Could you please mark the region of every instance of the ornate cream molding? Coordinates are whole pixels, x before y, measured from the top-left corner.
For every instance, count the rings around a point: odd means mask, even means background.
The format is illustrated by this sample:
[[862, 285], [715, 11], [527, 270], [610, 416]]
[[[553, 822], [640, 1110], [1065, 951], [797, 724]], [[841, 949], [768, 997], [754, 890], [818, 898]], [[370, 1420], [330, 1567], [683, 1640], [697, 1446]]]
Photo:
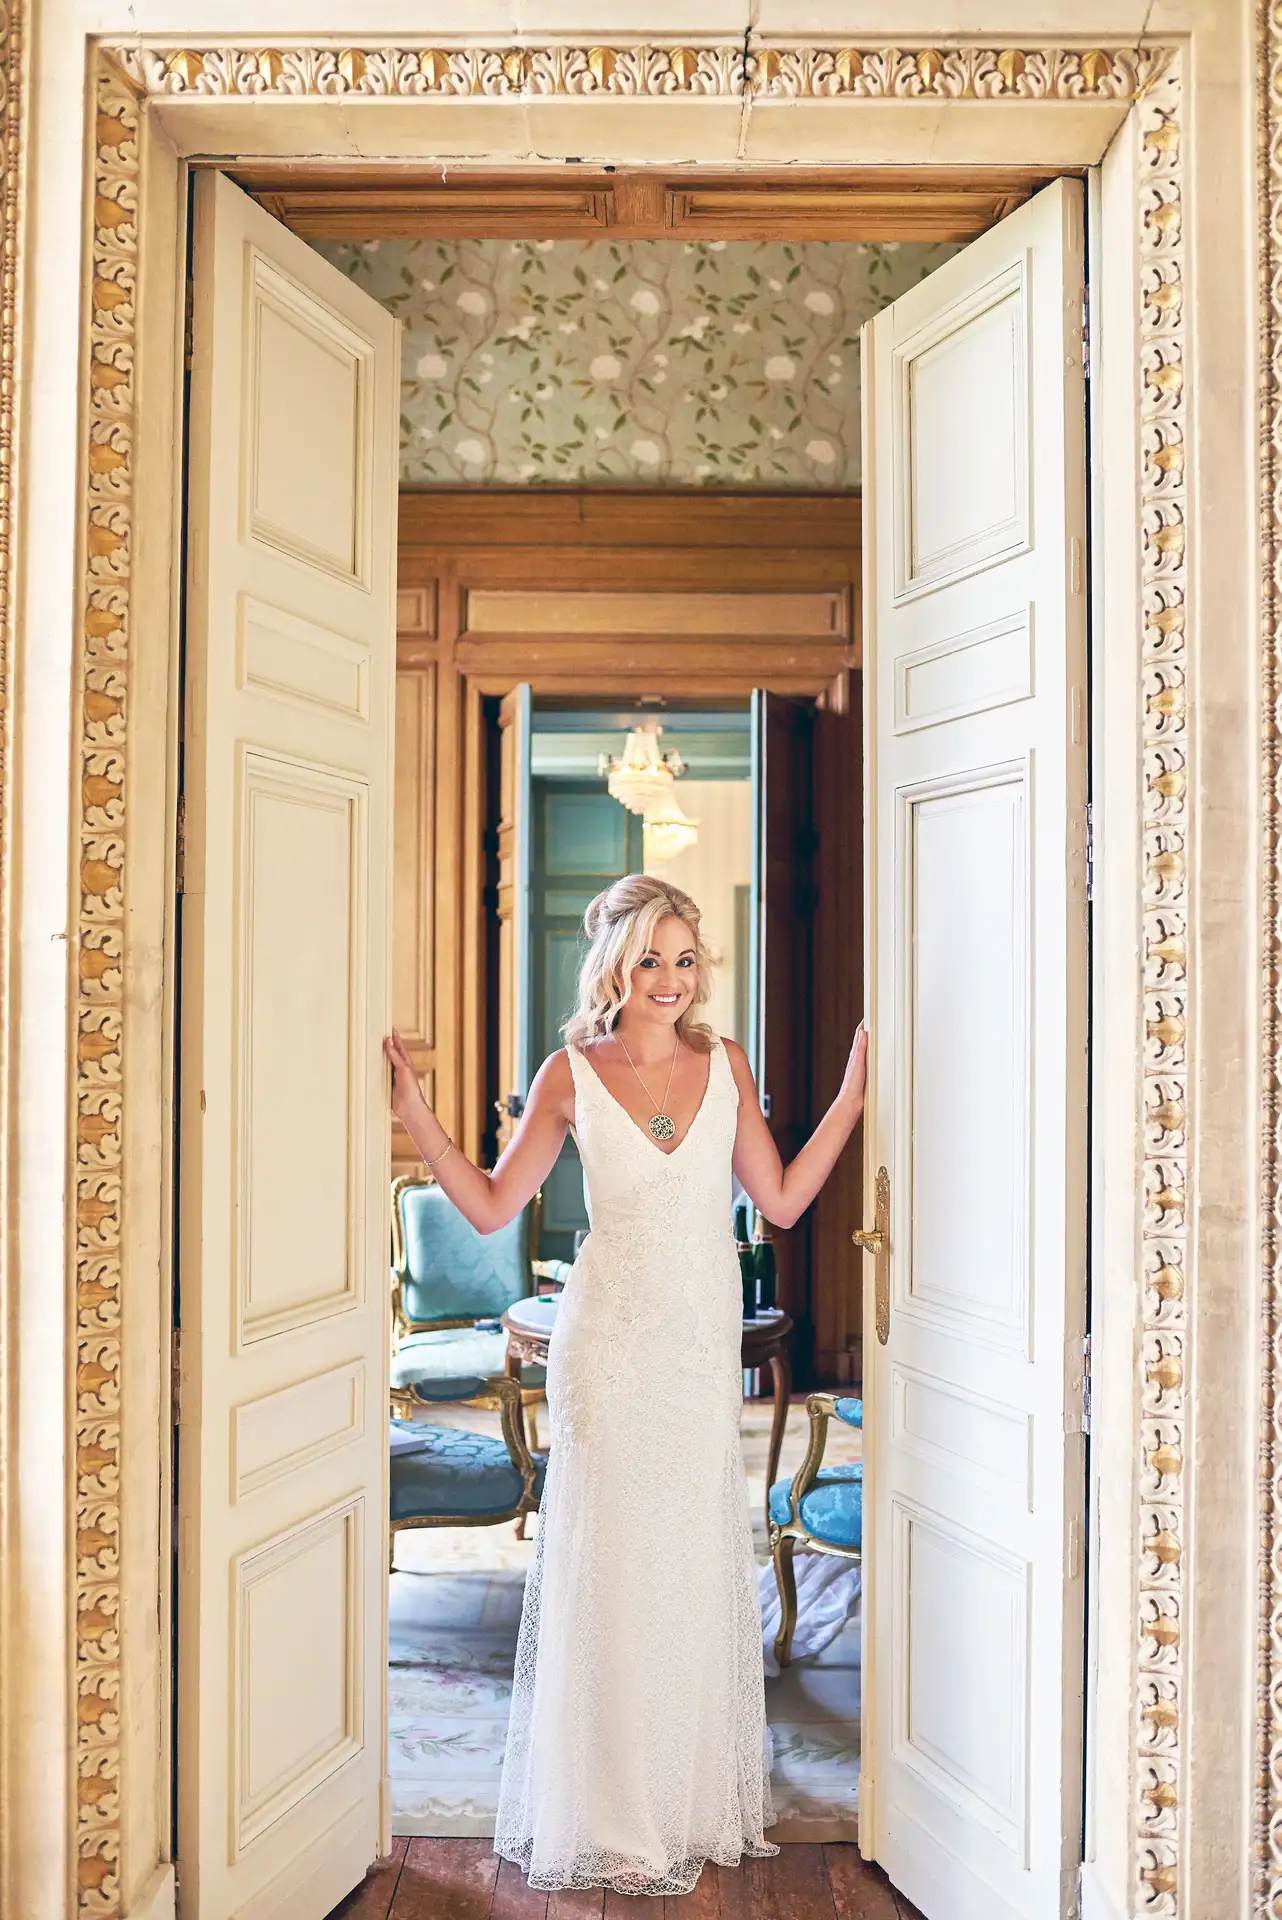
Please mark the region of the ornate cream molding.
[[1168, 55], [1162, 49], [1136, 51], [1133, 45], [1086, 48], [815, 46], [769, 46], [747, 52], [738, 42], [714, 46], [679, 45], [458, 47], [350, 46], [280, 46], [261, 48], [162, 44], [114, 48], [113, 55], [144, 92], [164, 95], [434, 97], [452, 99], [568, 96], [790, 98], [1049, 100], [1129, 100], [1154, 83]]
[[74, 1510], [76, 1595], [77, 1867], [80, 1912], [110, 1917], [120, 1912], [122, 1777], [120, 1744], [121, 1320], [124, 886], [126, 846], [125, 779], [127, 745], [136, 284], [138, 253], [139, 110], [134, 92], [104, 66], [97, 89], [84, 550], [85, 585], [79, 661], [80, 731], [79, 879], [75, 951], [75, 1270], [76, 1338]]
[[[1150, 1915], [1181, 1915], [1184, 1555], [1182, 1471], [1187, 1452], [1184, 1362], [1189, 1316], [1185, 1271], [1188, 1147], [1188, 761], [1181, 61], [1170, 49], [847, 48], [706, 46], [543, 48], [139, 46], [136, 42], [98, 60], [83, 639], [76, 1086], [76, 1660], [79, 1892], [81, 1913], [112, 1917], [120, 1911], [119, 1484], [122, 1017], [135, 312], [140, 96], [498, 98], [527, 96], [706, 97], [1136, 101], [1142, 122], [1136, 217], [1142, 292], [1140, 465], [1142, 474], [1143, 894], [1145, 1023], [1142, 1350], [1135, 1715], [1135, 1909]], [[1282, 1841], [1271, 1825], [1282, 1773], [1282, 1436], [1265, 1524], [1263, 1713], [1271, 1729], [1260, 1823], [1271, 1888], [1282, 1890]], [[1282, 0], [1265, 0], [1270, 41], [1267, 113], [1273, 240], [1282, 239]], [[1282, 1235], [1278, 1235], [1269, 1325], [1273, 1402], [1265, 1440], [1270, 1474], [1282, 1420]], [[1282, 262], [1268, 254], [1270, 325], [1282, 331]], [[1272, 1106], [1265, 1143], [1265, 1188], [1278, 1206]], [[1282, 781], [1282, 735], [1266, 739], [1266, 779]], [[1282, 511], [1268, 522], [1270, 564], [1282, 571]], [[1274, 862], [1282, 862], [1276, 785], [1269, 784]], [[1282, 976], [1282, 935], [1269, 920], [1274, 977]], [[1282, 1017], [1271, 1007], [1275, 1050]]]
[[1183, 1471], [1188, 1454], [1185, 1360], [1190, 1314], [1186, 1268], [1189, 1152], [1188, 1065], [1189, 973], [1188, 923], [1189, 731], [1188, 693], [1185, 333], [1181, 74], [1175, 61], [1141, 102], [1138, 219], [1141, 310], [1140, 435], [1142, 634], [1144, 1041], [1142, 1321], [1137, 1729], [1137, 1911], [1157, 1915], [1179, 1914], [1183, 1789], [1185, 1557]]
[[1259, 275], [1261, 642], [1262, 752], [1260, 774], [1263, 856], [1261, 1051], [1262, 1385], [1261, 1403], [1258, 1723], [1259, 1739], [1255, 1836], [1257, 1912], [1273, 1914], [1282, 1906], [1282, 1173], [1279, 1166], [1279, 1126], [1282, 1122], [1282, 701], [1282, 3], [1260, 0], [1257, 16]]

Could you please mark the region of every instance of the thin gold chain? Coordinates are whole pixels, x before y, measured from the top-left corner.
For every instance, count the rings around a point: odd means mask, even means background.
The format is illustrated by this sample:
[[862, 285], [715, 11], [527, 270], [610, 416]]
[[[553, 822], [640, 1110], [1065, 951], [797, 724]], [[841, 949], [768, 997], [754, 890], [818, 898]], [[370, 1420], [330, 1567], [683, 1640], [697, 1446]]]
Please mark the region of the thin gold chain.
[[678, 1035], [676, 1039], [669, 1074], [662, 1105], [654, 1103], [653, 1098], [641, 1077], [621, 1036], [617, 1036], [632, 1069], [652, 1105], [654, 1105], [656, 1114], [665, 1113], [675, 1068], [675, 1062], [680, 1043]]

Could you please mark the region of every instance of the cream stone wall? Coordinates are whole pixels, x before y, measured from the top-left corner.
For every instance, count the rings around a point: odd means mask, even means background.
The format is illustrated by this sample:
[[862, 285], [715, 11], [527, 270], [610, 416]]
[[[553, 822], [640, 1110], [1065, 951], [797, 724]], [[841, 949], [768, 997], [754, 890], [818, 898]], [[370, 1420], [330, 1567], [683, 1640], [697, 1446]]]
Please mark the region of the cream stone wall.
[[[4, 351], [20, 354], [20, 399], [0, 380], [0, 459], [17, 449], [16, 525], [0, 522], [6, 621], [3, 795], [4, 1235], [0, 1468], [0, 1908], [25, 1919], [160, 1912], [169, 1898], [165, 1539], [167, 1225], [165, 1207], [168, 793], [171, 789], [176, 289], [182, 257], [176, 153], [360, 153], [515, 163], [558, 153], [748, 165], [791, 161], [1105, 163], [1095, 210], [1097, 1050], [1095, 1502], [1087, 1915], [1239, 1920], [1282, 1902], [1282, 1574], [1274, 1474], [1278, 1441], [1276, 727], [1271, 705], [1278, 665], [1274, 251], [1256, 255], [1265, 216], [1279, 229], [1282, 23], [1239, 0], [762, 0], [568, 8], [562, 0], [478, 0], [461, 29], [456, 5], [385, 0], [376, 41], [352, 0], [47, 1], [0, 15], [5, 76]], [[94, 41], [113, 44], [121, 78], [96, 97]]]

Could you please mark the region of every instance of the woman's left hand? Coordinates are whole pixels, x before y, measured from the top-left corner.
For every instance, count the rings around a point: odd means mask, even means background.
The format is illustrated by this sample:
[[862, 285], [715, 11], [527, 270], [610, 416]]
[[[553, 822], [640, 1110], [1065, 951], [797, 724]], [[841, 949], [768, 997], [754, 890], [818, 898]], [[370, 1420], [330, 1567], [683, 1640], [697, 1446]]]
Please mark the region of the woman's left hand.
[[841, 1097], [855, 1105], [862, 1111], [866, 1087], [868, 1042], [869, 1038], [866, 1022], [861, 1021], [856, 1031], [841, 1086]]
[[404, 1126], [426, 1106], [421, 1083], [408, 1049], [399, 1033], [395, 1030], [383, 1040], [384, 1052], [392, 1070], [391, 1108], [396, 1117]]

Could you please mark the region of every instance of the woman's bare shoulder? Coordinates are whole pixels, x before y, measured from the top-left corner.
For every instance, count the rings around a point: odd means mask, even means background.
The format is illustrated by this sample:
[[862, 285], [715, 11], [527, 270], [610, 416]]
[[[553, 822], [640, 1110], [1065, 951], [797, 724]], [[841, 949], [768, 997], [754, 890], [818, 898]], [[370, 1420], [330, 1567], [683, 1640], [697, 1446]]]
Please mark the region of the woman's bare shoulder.
[[563, 1048], [546, 1058], [534, 1076], [526, 1102], [527, 1108], [537, 1103], [541, 1107], [566, 1112], [572, 1112], [574, 1101], [574, 1078], [567, 1048]]

